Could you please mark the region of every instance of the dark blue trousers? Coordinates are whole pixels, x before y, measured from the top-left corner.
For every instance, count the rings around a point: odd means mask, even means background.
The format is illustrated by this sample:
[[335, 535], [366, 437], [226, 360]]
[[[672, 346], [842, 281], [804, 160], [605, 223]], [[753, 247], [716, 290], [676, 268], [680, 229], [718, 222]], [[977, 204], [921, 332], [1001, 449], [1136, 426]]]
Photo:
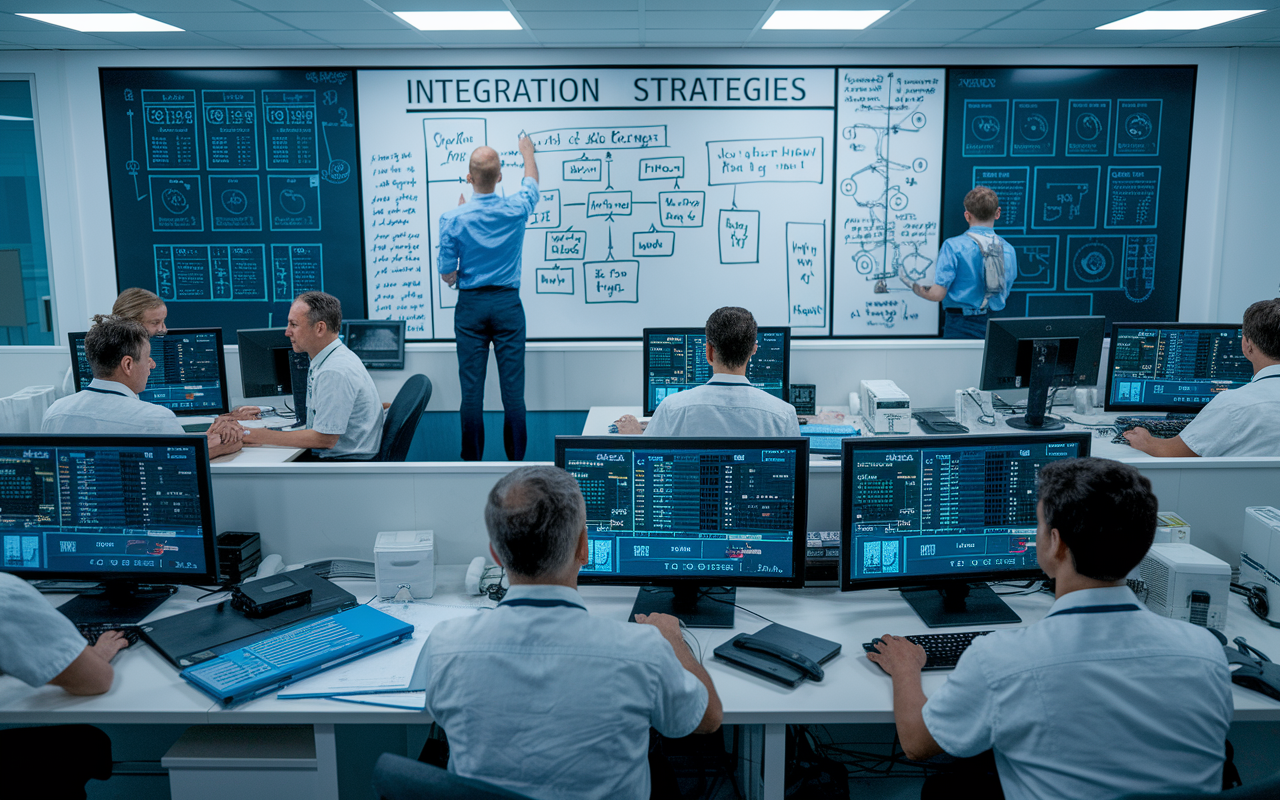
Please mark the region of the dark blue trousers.
[[518, 290], [513, 288], [484, 287], [477, 289], [460, 291], [454, 317], [461, 395], [461, 459], [469, 461], [482, 460], [484, 448], [483, 401], [489, 349], [491, 343], [496, 357], [504, 415], [504, 444], [508, 460], [521, 461], [527, 445], [526, 412], [524, 397], [526, 321]]
[[944, 313], [945, 318], [943, 339], [985, 339], [988, 319], [988, 314], [966, 316], [962, 314]]

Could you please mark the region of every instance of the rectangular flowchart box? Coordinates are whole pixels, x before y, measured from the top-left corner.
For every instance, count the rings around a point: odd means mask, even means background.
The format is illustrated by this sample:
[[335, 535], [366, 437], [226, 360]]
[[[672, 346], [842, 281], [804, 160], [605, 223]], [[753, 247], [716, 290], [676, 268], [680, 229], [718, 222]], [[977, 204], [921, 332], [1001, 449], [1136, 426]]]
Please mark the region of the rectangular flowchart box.
[[724, 140], [707, 142], [708, 168], [708, 185], [720, 185], [769, 182], [823, 182], [824, 143], [821, 137], [802, 137], [798, 138], [768, 139]]
[[672, 191], [670, 192], [660, 192], [658, 196], [659, 224], [665, 227], [703, 227], [705, 204], [705, 191]]
[[534, 143], [538, 152], [574, 150], [623, 149], [641, 149], [667, 146], [667, 125], [650, 126], [590, 126], [578, 128], [551, 129], [527, 134]]
[[525, 228], [540, 229], [556, 228], [560, 227], [561, 213], [561, 194], [559, 189], [545, 189], [540, 191], [539, 201], [529, 218]]
[[606, 191], [602, 192], [589, 192], [587, 198], [586, 214], [588, 218], [595, 217], [629, 216], [632, 212], [632, 193], [628, 191]]
[[679, 179], [685, 177], [685, 165], [683, 156], [671, 157], [640, 159], [638, 179], [642, 181], [668, 179]]
[[201, 197], [201, 177], [197, 175], [183, 176], [149, 175], [152, 222], [153, 232], [181, 231], [186, 232], [200, 232], [204, 230]]
[[759, 235], [760, 211], [752, 211], [721, 209], [719, 213], [718, 231], [720, 263], [724, 264], [745, 263], [759, 263]]
[[456, 179], [461, 183], [468, 172], [470, 155], [474, 149], [487, 144], [487, 124], [484, 118], [429, 118], [423, 120], [427, 171], [430, 181], [446, 181]]
[[639, 262], [631, 260], [585, 262], [583, 266], [584, 272], [585, 300], [587, 304], [624, 303], [638, 303], [638, 284]]
[[141, 92], [144, 123], [143, 127], [147, 166], [151, 170], [182, 170], [199, 168], [196, 108], [196, 92], [192, 90], [145, 90]]
[[825, 224], [819, 223], [787, 222], [786, 227], [786, 238], [788, 281], [788, 306], [789, 322], [792, 327], [826, 328], [826, 305], [827, 301], [826, 280], [827, 269]]
[[638, 232], [633, 232], [632, 257], [668, 257], [674, 255], [675, 231], [662, 231], [656, 230], [651, 226], [650, 231]]
[[575, 268], [566, 268], [558, 267], [540, 268], [535, 269], [535, 279], [536, 283], [535, 290], [536, 294], [562, 294], [571, 295], [575, 293], [574, 282]]
[[550, 231], [546, 233], [544, 259], [548, 261], [565, 260], [585, 260], [586, 231]]
[[585, 157], [569, 160], [562, 163], [562, 177], [564, 181], [589, 182], [598, 182], [602, 180], [602, 161], [598, 159], [590, 159]]

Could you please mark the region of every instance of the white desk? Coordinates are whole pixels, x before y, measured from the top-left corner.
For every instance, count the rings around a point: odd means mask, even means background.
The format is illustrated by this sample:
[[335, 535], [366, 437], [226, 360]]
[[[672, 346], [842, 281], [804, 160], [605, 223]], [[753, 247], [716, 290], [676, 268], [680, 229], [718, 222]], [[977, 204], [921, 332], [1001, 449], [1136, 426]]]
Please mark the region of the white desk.
[[[864, 656], [861, 644], [883, 633], [912, 634], [928, 631], [909, 606], [894, 593], [886, 590], [846, 593], [833, 589], [779, 590], [739, 588], [737, 603], [783, 624], [842, 643], [842, 652], [825, 666], [826, 680], [788, 689], [714, 659], [711, 650], [738, 633], [754, 633], [768, 623], [738, 608], [733, 630], [694, 629], [706, 666], [723, 701], [726, 725], [764, 725], [764, 797], [782, 798], [785, 724], [892, 723], [891, 680]], [[315, 727], [318, 760], [332, 798], [337, 798], [335, 724], [429, 724], [427, 713], [312, 699], [283, 701], [272, 695], [226, 710], [187, 684], [158, 654], [143, 644], [122, 652], [116, 661], [116, 683], [106, 695], [75, 698], [52, 686], [33, 689], [8, 676], [0, 676], [0, 723], [309, 724]], [[1231, 595], [1227, 637], [1242, 636], [1271, 655], [1280, 658], [1280, 634], [1254, 617], [1237, 595]], [[622, 620], [627, 617], [636, 594], [636, 588], [586, 586], [581, 591], [591, 613]], [[1233, 687], [1236, 721], [1280, 721], [1280, 702], [1238, 687]], [[460, 602], [463, 565], [438, 567], [435, 603]], [[1004, 597], [1026, 624], [1041, 618], [1053, 601], [1048, 594]], [[184, 588], [155, 614], [166, 616], [192, 607], [197, 591]], [[925, 694], [933, 692], [945, 681], [947, 672], [924, 674]], [[343, 582], [344, 587], [366, 600], [371, 590], [370, 582]]]

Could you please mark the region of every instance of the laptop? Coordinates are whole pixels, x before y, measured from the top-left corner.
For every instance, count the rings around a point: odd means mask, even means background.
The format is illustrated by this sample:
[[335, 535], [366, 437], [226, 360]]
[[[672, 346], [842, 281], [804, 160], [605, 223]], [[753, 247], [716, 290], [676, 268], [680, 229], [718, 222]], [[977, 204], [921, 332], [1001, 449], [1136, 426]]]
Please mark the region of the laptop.
[[412, 636], [413, 626], [375, 609], [363, 605], [273, 633], [252, 643], [182, 671], [181, 676], [225, 706], [231, 706], [278, 690], [282, 687], [322, 671], [391, 646]]

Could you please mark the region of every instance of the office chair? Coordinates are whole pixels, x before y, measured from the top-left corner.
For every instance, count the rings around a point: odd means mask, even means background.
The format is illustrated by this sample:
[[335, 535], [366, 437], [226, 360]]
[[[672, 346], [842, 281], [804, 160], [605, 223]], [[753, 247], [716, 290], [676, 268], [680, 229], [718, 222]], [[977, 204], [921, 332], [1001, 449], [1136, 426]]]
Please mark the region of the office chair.
[[1195, 792], [1172, 794], [1150, 794], [1146, 793], [1125, 795], [1121, 800], [1205, 800], [1209, 798], [1222, 798], [1222, 800], [1270, 800], [1280, 796], [1280, 773], [1276, 773], [1268, 778], [1218, 793], [1209, 793]]
[[526, 796], [477, 780], [454, 775], [446, 770], [398, 755], [383, 753], [375, 765], [373, 780], [375, 795], [381, 800], [418, 800], [425, 797], [434, 800], [529, 800]]
[[406, 460], [409, 448], [421, 416], [430, 399], [432, 392], [432, 383], [425, 375], [417, 374], [410, 377], [399, 390], [388, 412], [384, 425], [381, 447], [377, 457], [372, 460], [387, 462], [402, 462]]

